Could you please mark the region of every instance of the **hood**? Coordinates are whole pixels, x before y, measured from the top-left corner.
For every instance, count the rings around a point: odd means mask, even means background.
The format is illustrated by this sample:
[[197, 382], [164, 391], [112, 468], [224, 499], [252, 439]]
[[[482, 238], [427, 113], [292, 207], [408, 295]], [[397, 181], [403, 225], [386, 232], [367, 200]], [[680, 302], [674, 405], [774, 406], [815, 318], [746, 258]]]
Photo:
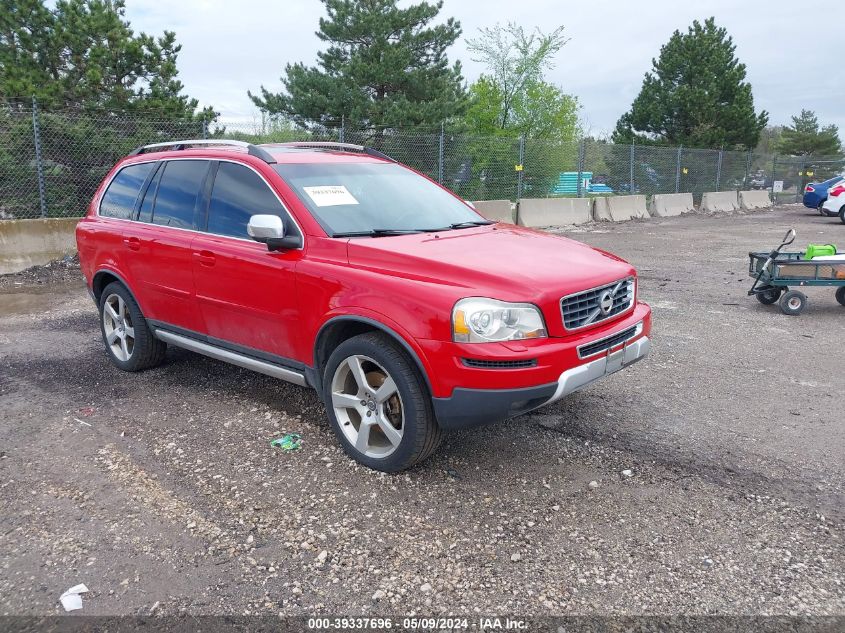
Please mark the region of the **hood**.
[[382, 273], [452, 287], [455, 300], [469, 296], [484, 296], [502, 300], [535, 303], [546, 313], [559, 315], [559, 301], [561, 297], [608, 283], [635, 274], [633, 267], [622, 259], [565, 237], [510, 225], [499, 224], [437, 233], [425, 233], [367, 239], [351, 239], [348, 244], [349, 265], [378, 270]]

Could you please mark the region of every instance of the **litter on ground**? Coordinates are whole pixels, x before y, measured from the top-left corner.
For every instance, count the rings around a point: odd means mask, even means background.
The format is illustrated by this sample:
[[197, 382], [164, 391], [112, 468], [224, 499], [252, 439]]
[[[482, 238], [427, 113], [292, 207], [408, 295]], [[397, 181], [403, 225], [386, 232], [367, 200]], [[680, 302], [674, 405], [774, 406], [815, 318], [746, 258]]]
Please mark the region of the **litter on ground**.
[[85, 584], [79, 584], [69, 589], [60, 596], [60, 601], [66, 612], [82, 609], [82, 600], [80, 594], [88, 592], [88, 589]]
[[297, 433], [289, 433], [281, 437], [271, 441], [271, 446], [280, 447], [285, 452], [289, 452], [299, 450], [302, 444], [302, 437]]

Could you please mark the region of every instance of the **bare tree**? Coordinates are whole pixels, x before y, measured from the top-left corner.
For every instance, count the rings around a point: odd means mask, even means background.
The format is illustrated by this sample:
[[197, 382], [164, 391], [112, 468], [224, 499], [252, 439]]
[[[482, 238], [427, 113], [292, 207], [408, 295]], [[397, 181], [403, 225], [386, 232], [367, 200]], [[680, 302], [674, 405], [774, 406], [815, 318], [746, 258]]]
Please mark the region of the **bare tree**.
[[503, 102], [501, 127], [505, 128], [512, 113], [516, 98], [530, 84], [541, 81], [544, 71], [551, 69], [554, 65], [553, 58], [569, 40], [563, 35], [564, 27], [560, 26], [550, 33], [545, 35], [538, 27], [530, 31], [510, 21], [505, 27], [497, 23], [493, 28], [479, 28], [479, 37], [467, 40], [467, 48], [473, 56], [473, 61], [485, 64], [494, 82], [502, 94]]

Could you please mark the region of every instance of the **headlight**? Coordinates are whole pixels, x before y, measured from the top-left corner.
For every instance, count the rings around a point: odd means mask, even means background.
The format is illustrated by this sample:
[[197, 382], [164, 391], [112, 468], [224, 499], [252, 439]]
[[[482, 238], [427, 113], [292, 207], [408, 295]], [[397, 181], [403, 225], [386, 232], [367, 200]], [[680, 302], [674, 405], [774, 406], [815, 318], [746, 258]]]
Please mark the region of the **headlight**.
[[526, 303], [508, 303], [488, 298], [467, 298], [459, 301], [453, 309], [452, 320], [453, 338], [455, 342], [468, 342], [473, 343], [545, 338], [547, 333], [542, 315], [536, 306]]

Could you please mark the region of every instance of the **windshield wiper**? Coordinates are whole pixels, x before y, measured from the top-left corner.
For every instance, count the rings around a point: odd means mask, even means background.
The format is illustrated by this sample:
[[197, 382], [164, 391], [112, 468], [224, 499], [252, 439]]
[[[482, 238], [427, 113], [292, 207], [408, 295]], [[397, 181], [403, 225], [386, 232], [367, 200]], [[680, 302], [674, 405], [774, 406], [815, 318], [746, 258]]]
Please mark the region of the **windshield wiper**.
[[477, 221], [466, 221], [457, 223], [453, 223], [448, 226], [432, 228], [394, 229], [378, 228], [360, 231], [338, 232], [332, 234], [331, 237], [335, 238], [352, 237], [376, 237], [402, 235], [420, 233], [439, 232], [453, 229], [470, 228], [470, 227], [494, 224], [494, 222], [486, 220], [481, 220]]
[[449, 225], [449, 229], [455, 229], [468, 228], [476, 226], [482, 226], [487, 225], [494, 224], [494, 222], [487, 220], [480, 220], [476, 221], [466, 221], [457, 223], [453, 223]]
[[334, 233], [330, 236], [334, 238], [345, 237], [359, 237], [363, 236], [376, 237], [402, 235], [431, 231], [431, 229], [391, 229], [378, 228], [368, 230], [360, 231], [340, 232]]

